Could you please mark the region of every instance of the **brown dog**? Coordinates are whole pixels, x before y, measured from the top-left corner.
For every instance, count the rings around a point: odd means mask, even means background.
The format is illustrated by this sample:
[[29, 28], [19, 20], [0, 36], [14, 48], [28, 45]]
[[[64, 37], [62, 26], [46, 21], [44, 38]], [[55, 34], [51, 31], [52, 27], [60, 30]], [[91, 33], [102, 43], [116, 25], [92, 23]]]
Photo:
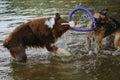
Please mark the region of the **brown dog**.
[[63, 49], [61, 49], [54, 45], [54, 43], [58, 40], [56, 39], [60, 38], [63, 34], [64, 33], [71, 27], [68, 25], [62, 25], [62, 23], [67, 23], [67, 21], [61, 18], [59, 14], [57, 12], [54, 19], [54, 17], [52, 17], [36, 19], [32, 21], [25, 23], [17, 27], [14, 31], [10, 33], [6, 39], [4, 40], [3, 45], [8, 49], [10, 53], [12, 58], [17, 61], [26, 62], [27, 58], [25, 50], [28, 47], [32, 47], [36, 48], [39, 47], [43, 48], [46, 47], [48, 51], [53, 52], [57, 54], [61, 54], [63, 55], [70, 56], [70, 53], [66, 51]]
[[92, 27], [90, 26], [96, 27], [96, 30], [94, 31], [88, 32], [86, 36], [87, 36], [86, 43], [87, 47], [87, 51], [88, 49], [90, 52], [91, 48], [91, 41], [92, 39], [95, 43], [95, 46], [96, 50], [95, 48], [95, 53], [98, 53], [100, 51], [102, 44], [103, 37], [104, 38], [107, 36], [113, 34], [111, 33], [115, 33], [115, 38], [114, 42], [113, 42], [116, 48], [118, 48], [120, 45], [120, 25], [118, 21], [117, 21], [113, 18], [109, 17], [108, 13], [108, 9], [104, 9], [100, 11], [95, 13], [94, 16], [96, 21], [95, 25], [97, 26], [93, 26], [93, 24], [91, 21], [88, 25], [88, 27]]

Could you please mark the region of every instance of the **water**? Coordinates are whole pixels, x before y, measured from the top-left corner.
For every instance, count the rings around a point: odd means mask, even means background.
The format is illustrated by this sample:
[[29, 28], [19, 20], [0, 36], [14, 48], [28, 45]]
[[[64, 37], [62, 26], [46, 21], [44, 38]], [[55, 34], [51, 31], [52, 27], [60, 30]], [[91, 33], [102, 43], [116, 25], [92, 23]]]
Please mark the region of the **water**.
[[[2, 43], [6, 36], [15, 28], [22, 23], [26, 22], [33, 19], [38, 18], [50, 16], [54, 16], [55, 13], [59, 12], [63, 18], [67, 19], [68, 14], [71, 10], [77, 6], [81, 5], [88, 8], [89, 9], [93, 12], [102, 8], [108, 8], [110, 13], [113, 17], [117, 18], [118, 21], [120, 21], [120, 13], [119, 15], [120, 9], [120, 1], [118, 0], [68, 0], [18, 0], [0, 0], [0, 80], [120, 80], [120, 52], [112, 50], [112, 49], [107, 50], [103, 50], [103, 52], [97, 55], [87, 55], [84, 44], [85, 44], [85, 37], [84, 33], [80, 33], [72, 31], [69, 31], [55, 44], [62, 48], [64, 48], [71, 52], [73, 56], [68, 58], [52, 56], [46, 49], [27, 49], [28, 62], [26, 63], [21, 63], [15, 62], [11, 60], [10, 55], [7, 49], [2, 46]], [[111, 54], [115, 54], [114, 56]]]

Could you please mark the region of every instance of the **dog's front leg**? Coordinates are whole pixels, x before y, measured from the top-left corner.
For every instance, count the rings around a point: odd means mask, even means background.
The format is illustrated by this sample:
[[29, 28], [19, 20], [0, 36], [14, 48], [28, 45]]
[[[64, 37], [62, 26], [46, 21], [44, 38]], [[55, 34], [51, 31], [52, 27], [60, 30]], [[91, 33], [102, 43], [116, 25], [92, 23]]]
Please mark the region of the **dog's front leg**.
[[89, 52], [91, 49], [91, 41], [89, 37], [87, 35], [86, 40], [86, 48]]
[[102, 40], [98, 38], [96, 39], [95, 40], [95, 45], [96, 49], [95, 47], [95, 53], [99, 53], [102, 45], [101, 41], [102, 43]]
[[88, 56], [89, 55], [93, 54], [93, 51], [91, 49], [91, 41], [90, 37], [87, 36], [86, 41], [86, 48], [88, 52]]
[[57, 55], [62, 56], [71, 56], [71, 53], [63, 49], [59, 48], [53, 44], [49, 45], [46, 46], [46, 47], [48, 51], [53, 52]]

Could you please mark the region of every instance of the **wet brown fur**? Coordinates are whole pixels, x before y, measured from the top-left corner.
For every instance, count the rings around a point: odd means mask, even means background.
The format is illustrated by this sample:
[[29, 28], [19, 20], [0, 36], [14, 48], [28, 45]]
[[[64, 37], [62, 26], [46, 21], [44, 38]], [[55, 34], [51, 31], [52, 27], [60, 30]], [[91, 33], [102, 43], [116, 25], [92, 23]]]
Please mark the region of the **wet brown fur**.
[[61, 23], [66, 23], [67, 21], [61, 18], [59, 14], [57, 13], [56, 12], [55, 19], [55, 23], [53, 27], [54, 28], [49, 28], [48, 25], [45, 25], [45, 21], [50, 19], [50, 17], [46, 18], [42, 18], [33, 20], [29, 22], [23, 24], [17, 27], [14, 31], [10, 33], [4, 41], [3, 44], [9, 51], [11, 55], [12, 58], [17, 61], [26, 62], [27, 58], [25, 50], [27, 47], [31, 47], [35, 48], [42, 47], [40, 48], [46, 47], [48, 51], [53, 52], [57, 52], [55, 51], [59, 48], [53, 44], [58, 40], [56, 39], [60, 38], [70, 27], [67, 25], [61, 25]]
[[120, 48], [120, 32], [118, 32], [120, 31], [116, 32], [115, 36], [114, 43], [115, 48]]

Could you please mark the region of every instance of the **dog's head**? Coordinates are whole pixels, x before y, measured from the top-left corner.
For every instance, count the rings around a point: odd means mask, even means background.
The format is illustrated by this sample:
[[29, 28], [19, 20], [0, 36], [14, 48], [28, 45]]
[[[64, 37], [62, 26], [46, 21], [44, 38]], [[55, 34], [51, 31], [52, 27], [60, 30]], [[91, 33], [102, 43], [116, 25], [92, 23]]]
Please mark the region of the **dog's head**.
[[100, 27], [103, 26], [110, 21], [110, 18], [108, 14], [108, 9], [103, 9], [99, 11], [94, 14], [94, 17], [96, 21], [96, 27]]
[[62, 18], [61, 17], [59, 13], [56, 13], [55, 18], [55, 23], [52, 29], [52, 32], [53, 34], [56, 38], [59, 37], [69, 29], [70, 29], [70, 26], [68, 25], [62, 25], [62, 23], [68, 23], [68, 21]]

